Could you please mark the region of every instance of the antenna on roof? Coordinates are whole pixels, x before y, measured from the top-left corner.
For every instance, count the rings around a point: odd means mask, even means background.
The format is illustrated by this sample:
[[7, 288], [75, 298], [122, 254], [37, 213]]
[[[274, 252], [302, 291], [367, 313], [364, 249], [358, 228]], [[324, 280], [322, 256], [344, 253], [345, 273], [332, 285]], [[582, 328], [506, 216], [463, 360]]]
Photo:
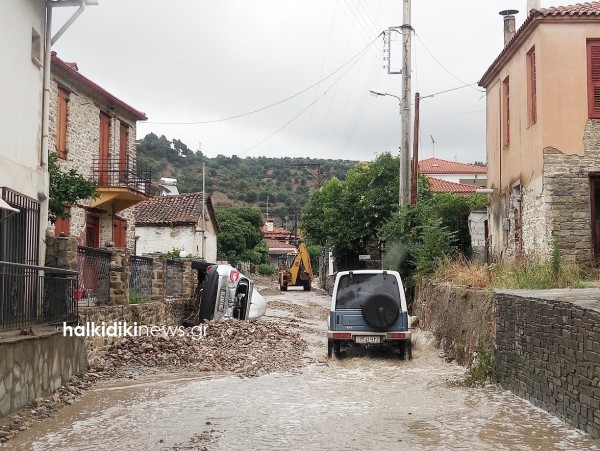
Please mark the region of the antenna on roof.
[[430, 133], [430, 137], [432, 142], [432, 153], [433, 155], [431, 156], [435, 157], [435, 143], [434, 139]]

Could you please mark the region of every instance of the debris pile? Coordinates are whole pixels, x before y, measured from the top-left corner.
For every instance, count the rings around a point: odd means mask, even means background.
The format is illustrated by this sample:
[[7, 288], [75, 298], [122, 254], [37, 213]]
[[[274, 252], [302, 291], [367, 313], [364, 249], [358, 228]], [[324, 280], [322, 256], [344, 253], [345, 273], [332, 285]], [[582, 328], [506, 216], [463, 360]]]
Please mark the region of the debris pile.
[[122, 338], [107, 347], [92, 359], [90, 366], [98, 370], [115, 374], [125, 367], [145, 367], [172, 370], [229, 372], [247, 377], [254, 377], [272, 372], [293, 370], [303, 366], [303, 354], [307, 345], [298, 332], [275, 323], [263, 322], [248, 322], [233, 320], [219, 320], [206, 322], [202, 334], [189, 328], [174, 336], [163, 334], [157, 337], [132, 337]]

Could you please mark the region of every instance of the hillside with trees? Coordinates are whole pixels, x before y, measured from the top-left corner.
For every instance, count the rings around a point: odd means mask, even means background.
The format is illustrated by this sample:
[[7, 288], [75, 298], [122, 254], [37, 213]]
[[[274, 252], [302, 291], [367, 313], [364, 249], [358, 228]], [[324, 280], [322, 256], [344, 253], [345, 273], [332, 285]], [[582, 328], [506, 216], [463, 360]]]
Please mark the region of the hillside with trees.
[[214, 158], [207, 157], [200, 151], [193, 151], [184, 143], [177, 139], [169, 140], [165, 137], [150, 133], [137, 142], [137, 152], [139, 163], [152, 167], [153, 181], [158, 182], [161, 177], [177, 178], [177, 186], [180, 193], [197, 192], [202, 191], [202, 164], [205, 163], [205, 190], [213, 196], [213, 203], [218, 207], [234, 206], [239, 207], [251, 206], [258, 207], [262, 213], [267, 213], [267, 201], [269, 215], [274, 218], [276, 226], [286, 225], [292, 228], [296, 212], [300, 218], [300, 211], [308, 201], [310, 195], [319, 185], [319, 175], [321, 185], [327, 181], [336, 178], [344, 180], [348, 170], [356, 165], [357, 161], [281, 157], [283, 158], [225, 156], [219, 155]]

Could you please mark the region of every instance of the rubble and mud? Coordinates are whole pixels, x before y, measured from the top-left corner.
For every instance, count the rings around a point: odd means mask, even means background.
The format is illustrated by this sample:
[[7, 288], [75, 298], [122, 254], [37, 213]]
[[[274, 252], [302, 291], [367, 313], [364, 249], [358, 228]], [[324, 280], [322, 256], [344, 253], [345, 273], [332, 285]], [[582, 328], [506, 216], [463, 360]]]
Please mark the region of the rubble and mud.
[[205, 322], [202, 336], [192, 334], [190, 329], [181, 329], [184, 333], [174, 336], [150, 336], [121, 338], [90, 355], [90, 371], [72, 377], [69, 381], [50, 396], [37, 398], [26, 407], [0, 421], [0, 447], [7, 446], [10, 439], [38, 422], [55, 415], [62, 406], [73, 404], [79, 396], [100, 380], [123, 377], [130, 377], [161, 372], [213, 372], [234, 374], [243, 377], [254, 377], [273, 372], [290, 372], [297, 371], [306, 364], [303, 358], [307, 345], [296, 328], [274, 322], [254, 321], [221, 320]]

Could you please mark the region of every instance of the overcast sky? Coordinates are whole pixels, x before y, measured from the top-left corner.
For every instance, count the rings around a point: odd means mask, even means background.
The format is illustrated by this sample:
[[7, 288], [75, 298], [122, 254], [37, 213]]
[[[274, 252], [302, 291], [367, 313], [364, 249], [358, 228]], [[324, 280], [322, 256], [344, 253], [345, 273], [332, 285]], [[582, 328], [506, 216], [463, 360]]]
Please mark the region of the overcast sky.
[[[376, 97], [369, 94], [371, 88], [402, 97], [402, 75], [389, 75], [383, 67], [383, 39], [377, 36], [386, 28], [403, 24], [401, 0], [99, 0], [100, 6], [90, 6], [52, 47], [62, 60], [77, 62], [81, 73], [149, 117], [147, 123], [138, 123], [138, 139], [151, 132], [185, 142], [193, 151], [200, 149], [205, 155], [295, 157], [371, 160], [384, 151], [397, 154], [401, 139], [399, 104], [394, 97]], [[502, 9], [517, 9], [517, 27], [525, 20], [526, 0], [413, 0], [412, 5], [413, 44], [412, 51], [412, 99], [416, 90], [423, 96], [462, 87], [421, 101], [420, 159], [435, 157], [464, 162], [485, 161], [485, 95], [478, 86], [464, 87], [477, 82], [503, 47]], [[55, 32], [77, 8], [55, 8]], [[306, 90], [300, 95], [257, 113], [219, 122], [188, 124], [183, 123], [215, 121], [244, 114], [279, 102]], [[392, 41], [392, 68], [400, 68], [401, 40]], [[571, 4], [577, 2], [541, 0], [541, 7]], [[330, 76], [310, 90], [305, 89]]]

